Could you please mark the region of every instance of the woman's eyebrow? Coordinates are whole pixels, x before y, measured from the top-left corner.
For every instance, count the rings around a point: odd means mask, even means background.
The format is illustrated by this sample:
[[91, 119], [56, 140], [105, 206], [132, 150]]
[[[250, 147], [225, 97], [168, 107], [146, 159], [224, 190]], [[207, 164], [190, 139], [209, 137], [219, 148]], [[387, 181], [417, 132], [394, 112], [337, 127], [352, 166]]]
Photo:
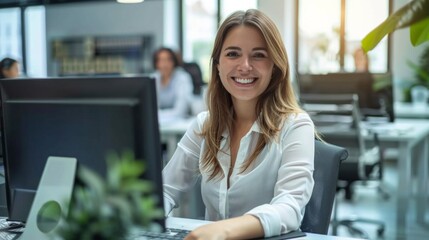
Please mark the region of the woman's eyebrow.
[[267, 51], [267, 48], [263, 47], [256, 47], [258, 48], [253, 48], [253, 51], [257, 51], [262, 50], [263, 51]]
[[241, 50], [241, 48], [234, 46], [228, 46], [230, 47], [226, 47], [224, 50], [224, 51], [229, 50]]

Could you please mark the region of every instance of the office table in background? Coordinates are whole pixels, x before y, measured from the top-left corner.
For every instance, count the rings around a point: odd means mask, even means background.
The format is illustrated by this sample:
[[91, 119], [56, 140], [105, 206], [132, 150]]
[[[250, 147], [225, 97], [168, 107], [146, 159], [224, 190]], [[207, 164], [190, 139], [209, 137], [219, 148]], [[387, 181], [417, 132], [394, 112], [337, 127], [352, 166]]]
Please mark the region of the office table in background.
[[185, 133], [187, 129], [195, 118], [188, 118], [184, 119], [181, 119], [164, 121], [160, 121], [159, 126], [160, 126], [160, 130], [161, 140], [163, 142], [167, 145], [167, 153], [166, 155], [167, 161], [171, 158], [177, 146], [177, 144], [182, 137]]
[[[411, 164], [416, 164], [417, 173], [416, 212], [417, 223], [425, 225], [426, 201], [428, 194], [428, 173], [429, 169], [428, 165], [429, 159], [429, 121], [425, 120], [411, 119], [398, 119], [393, 123], [369, 124], [363, 124], [364, 131], [370, 131], [377, 132], [380, 143], [383, 148], [394, 148], [398, 149], [398, 160], [397, 166], [398, 176], [397, 183], [398, 185], [396, 209], [396, 228], [399, 233], [406, 228], [406, 219], [410, 196], [412, 196], [412, 170], [414, 169]], [[324, 136], [335, 137], [341, 138], [342, 140], [347, 141], [347, 137], [356, 137], [352, 131], [342, 131], [337, 129], [331, 128], [331, 130], [319, 129]], [[372, 145], [373, 139], [368, 133], [365, 138], [365, 141]]]
[[394, 105], [394, 111], [395, 117], [400, 118], [410, 118], [417, 119], [415, 118], [425, 119], [429, 119], [429, 104], [426, 105], [421, 107], [413, 105], [412, 103], [400, 102], [395, 102]]

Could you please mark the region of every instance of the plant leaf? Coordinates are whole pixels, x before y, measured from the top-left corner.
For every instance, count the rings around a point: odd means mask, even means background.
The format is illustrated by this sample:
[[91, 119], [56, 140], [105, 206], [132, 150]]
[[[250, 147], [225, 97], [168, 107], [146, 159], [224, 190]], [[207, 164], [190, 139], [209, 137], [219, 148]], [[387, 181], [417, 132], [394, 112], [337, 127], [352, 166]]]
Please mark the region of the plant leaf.
[[367, 52], [371, 50], [378, 45], [379, 42], [388, 34], [398, 29], [410, 26], [428, 17], [429, 17], [429, 0], [413, 0], [392, 14], [384, 21], [364, 37], [365, 38], [361, 41], [363, 50]]
[[429, 41], [429, 17], [423, 20], [412, 25], [411, 24], [410, 31], [410, 39], [413, 46], [417, 46], [423, 43], [424, 42]]
[[102, 177], [93, 171], [81, 165], [79, 171], [78, 169], [78, 174], [77, 174], [80, 180], [86, 185], [88, 189], [90, 189], [99, 196], [103, 196], [105, 192], [105, 190], [104, 181]]

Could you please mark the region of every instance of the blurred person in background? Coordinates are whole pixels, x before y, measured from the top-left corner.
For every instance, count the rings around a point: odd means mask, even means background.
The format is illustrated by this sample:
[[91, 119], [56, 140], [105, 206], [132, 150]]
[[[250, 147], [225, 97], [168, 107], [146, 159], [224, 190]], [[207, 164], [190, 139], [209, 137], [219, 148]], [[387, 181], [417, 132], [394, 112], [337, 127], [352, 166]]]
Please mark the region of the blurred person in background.
[[0, 79], [9, 78], [15, 78], [19, 76], [19, 64], [17, 60], [10, 58], [5, 58], [1, 61], [0, 62]]
[[156, 79], [159, 114], [160, 121], [166, 121], [180, 118], [184, 118], [188, 116], [190, 111], [190, 98], [192, 97], [193, 85], [190, 74], [183, 69], [180, 65], [180, 61], [174, 51], [170, 48], [162, 47], [155, 52], [153, 56], [153, 66], [156, 71], [153, 75]]

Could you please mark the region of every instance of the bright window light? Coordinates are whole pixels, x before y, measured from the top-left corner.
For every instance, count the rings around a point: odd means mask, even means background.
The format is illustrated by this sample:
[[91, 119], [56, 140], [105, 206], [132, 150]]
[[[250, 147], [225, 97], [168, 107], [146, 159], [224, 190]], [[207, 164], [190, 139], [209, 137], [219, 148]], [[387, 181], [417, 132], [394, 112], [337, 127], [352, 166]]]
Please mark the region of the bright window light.
[[117, 0], [118, 3], [140, 3], [144, 1], [145, 0]]

